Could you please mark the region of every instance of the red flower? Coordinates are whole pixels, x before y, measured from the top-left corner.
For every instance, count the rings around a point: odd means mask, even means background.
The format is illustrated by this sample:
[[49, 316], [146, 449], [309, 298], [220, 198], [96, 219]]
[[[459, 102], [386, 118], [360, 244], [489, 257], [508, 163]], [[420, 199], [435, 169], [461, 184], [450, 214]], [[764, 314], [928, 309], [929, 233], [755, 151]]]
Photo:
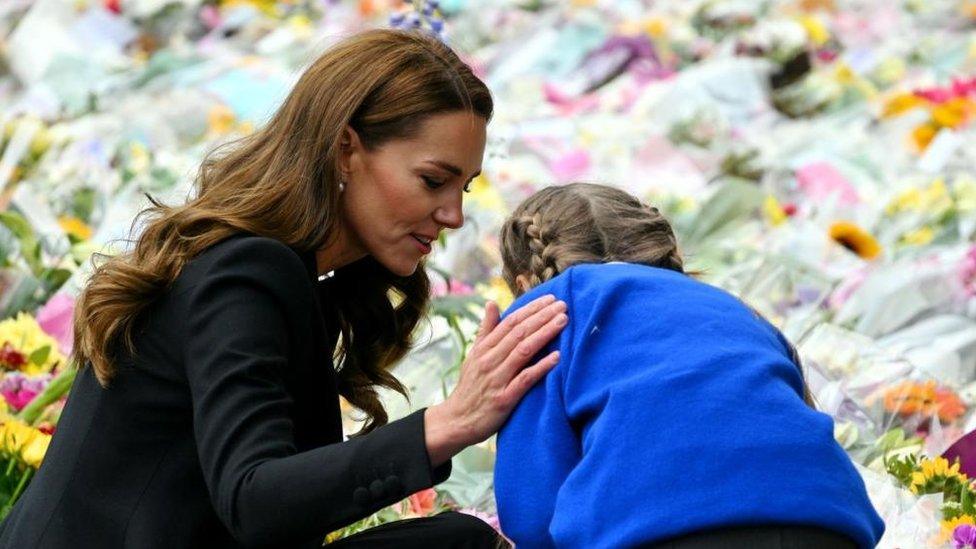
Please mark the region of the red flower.
[[4, 342], [3, 346], [0, 349], [0, 368], [11, 370], [19, 370], [27, 361], [26, 355], [17, 350], [8, 342]]
[[416, 493], [408, 497], [411, 512], [419, 516], [426, 516], [434, 511], [436, 502], [436, 492], [431, 488]]

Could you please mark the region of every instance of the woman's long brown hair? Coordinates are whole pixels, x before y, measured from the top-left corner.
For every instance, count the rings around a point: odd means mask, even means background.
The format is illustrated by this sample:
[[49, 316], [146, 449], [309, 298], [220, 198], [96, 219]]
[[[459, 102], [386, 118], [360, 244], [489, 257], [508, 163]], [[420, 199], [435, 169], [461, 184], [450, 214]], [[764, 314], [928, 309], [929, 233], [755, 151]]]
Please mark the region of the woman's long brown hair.
[[[463, 110], [490, 120], [493, 108], [489, 90], [445, 44], [420, 33], [377, 29], [358, 34], [330, 48], [308, 68], [272, 119], [259, 131], [212, 153], [200, 166], [196, 196], [180, 207], [154, 203], [136, 218], [145, 225], [131, 251], [114, 257], [96, 256], [94, 273], [78, 300], [74, 321], [76, 364], [92, 366], [100, 383], [106, 387], [116, 372], [112, 356], [118, 349], [134, 353], [133, 325], [141, 311], [167, 291], [188, 261], [222, 240], [241, 232], [274, 238], [302, 253], [322, 249], [335, 234], [339, 209], [339, 159], [342, 131], [350, 125], [368, 150], [392, 140], [410, 138], [427, 116]], [[362, 433], [388, 422], [375, 387], [383, 386], [405, 394], [405, 387], [387, 370], [410, 349], [412, 332], [429, 302], [429, 280], [422, 266], [410, 277], [396, 276], [369, 257], [337, 270], [332, 281], [336, 321], [341, 331], [339, 382], [341, 395], [369, 416]]]

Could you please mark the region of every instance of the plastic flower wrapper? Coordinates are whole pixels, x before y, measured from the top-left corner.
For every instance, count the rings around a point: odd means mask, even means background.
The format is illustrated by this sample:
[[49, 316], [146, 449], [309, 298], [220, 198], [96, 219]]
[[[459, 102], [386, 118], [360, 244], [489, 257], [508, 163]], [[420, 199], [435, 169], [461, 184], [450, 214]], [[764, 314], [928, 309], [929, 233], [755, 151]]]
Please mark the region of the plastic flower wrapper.
[[[873, 429], [874, 436], [879, 437], [893, 428], [902, 428], [906, 433], [932, 437], [931, 444], [940, 446], [937, 453], [941, 453], [952, 441], [947, 438], [961, 436], [965, 415], [971, 409], [955, 391], [919, 373], [916, 367], [902, 357], [879, 346], [871, 339], [828, 324], [823, 324], [817, 327], [798, 343], [798, 350], [807, 369], [817, 368], [822, 379], [812, 378], [816, 382], [812, 387], [827, 407], [823, 410], [843, 420], [853, 420], [862, 431], [866, 428]], [[852, 418], [845, 417], [840, 412], [854, 404], [859, 415]]]
[[887, 473], [876, 471], [854, 464], [863, 479], [873, 506], [885, 522], [886, 530], [877, 547], [887, 549], [892, 549], [940, 547], [938, 540], [943, 500], [943, 494], [935, 494], [916, 496], [904, 488], [897, 485]]
[[[962, 390], [976, 381], [976, 321], [963, 315], [944, 314], [926, 318], [882, 337], [877, 340], [878, 345], [909, 360], [917, 369], [942, 384]], [[976, 394], [963, 397], [976, 403]]]
[[[842, 420], [848, 419], [841, 412], [854, 403], [869, 421], [859, 417], [850, 418], [864, 435], [879, 437], [895, 428], [901, 429], [908, 435], [923, 437], [926, 451], [937, 456], [975, 426], [969, 424], [973, 414], [972, 402], [959, 386], [939, 382], [896, 350], [865, 337], [827, 324], [819, 326], [800, 342], [799, 351], [808, 369], [816, 366], [827, 380], [815, 393], [827, 408], [823, 410]], [[874, 431], [865, 433], [865, 427]]]
[[959, 263], [966, 250], [960, 247], [940, 250], [920, 258], [907, 257], [893, 262], [876, 266], [850, 294], [837, 311], [836, 323], [852, 323], [857, 332], [876, 337], [893, 332], [918, 319], [938, 313], [957, 309], [961, 298], [959, 287]]

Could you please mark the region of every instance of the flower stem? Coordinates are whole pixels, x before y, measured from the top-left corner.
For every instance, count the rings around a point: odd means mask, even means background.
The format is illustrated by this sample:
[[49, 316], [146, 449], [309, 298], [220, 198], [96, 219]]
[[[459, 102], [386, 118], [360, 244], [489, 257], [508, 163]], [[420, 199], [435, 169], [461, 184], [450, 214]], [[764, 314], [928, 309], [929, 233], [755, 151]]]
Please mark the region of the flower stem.
[[67, 393], [71, 386], [77, 373], [77, 368], [73, 367], [66, 367], [49, 383], [47, 387], [19, 412], [16, 417], [28, 425], [33, 425], [38, 419], [46, 407], [59, 399]]

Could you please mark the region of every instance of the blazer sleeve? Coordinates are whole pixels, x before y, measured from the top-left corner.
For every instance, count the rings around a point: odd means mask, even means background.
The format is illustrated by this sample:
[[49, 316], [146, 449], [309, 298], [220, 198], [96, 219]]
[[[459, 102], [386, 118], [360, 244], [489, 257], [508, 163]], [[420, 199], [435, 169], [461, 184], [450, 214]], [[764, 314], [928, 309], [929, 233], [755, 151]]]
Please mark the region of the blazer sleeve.
[[293, 367], [287, 360], [294, 346], [310, 344], [295, 335], [294, 322], [308, 318], [313, 285], [298, 255], [272, 238], [246, 238], [223, 244], [197, 284], [187, 290], [184, 359], [192, 399], [194, 431], [201, 467], [216, 513], [237, 540], [247, 546], [306, 541], [364, 517], [415, 492], [447, 479], [451, 464], [432, 470], [425, 442], [422, 410], [358, 438], [299, 453], [296, 449], [290, 412], [292, 401], [283, 380]]

